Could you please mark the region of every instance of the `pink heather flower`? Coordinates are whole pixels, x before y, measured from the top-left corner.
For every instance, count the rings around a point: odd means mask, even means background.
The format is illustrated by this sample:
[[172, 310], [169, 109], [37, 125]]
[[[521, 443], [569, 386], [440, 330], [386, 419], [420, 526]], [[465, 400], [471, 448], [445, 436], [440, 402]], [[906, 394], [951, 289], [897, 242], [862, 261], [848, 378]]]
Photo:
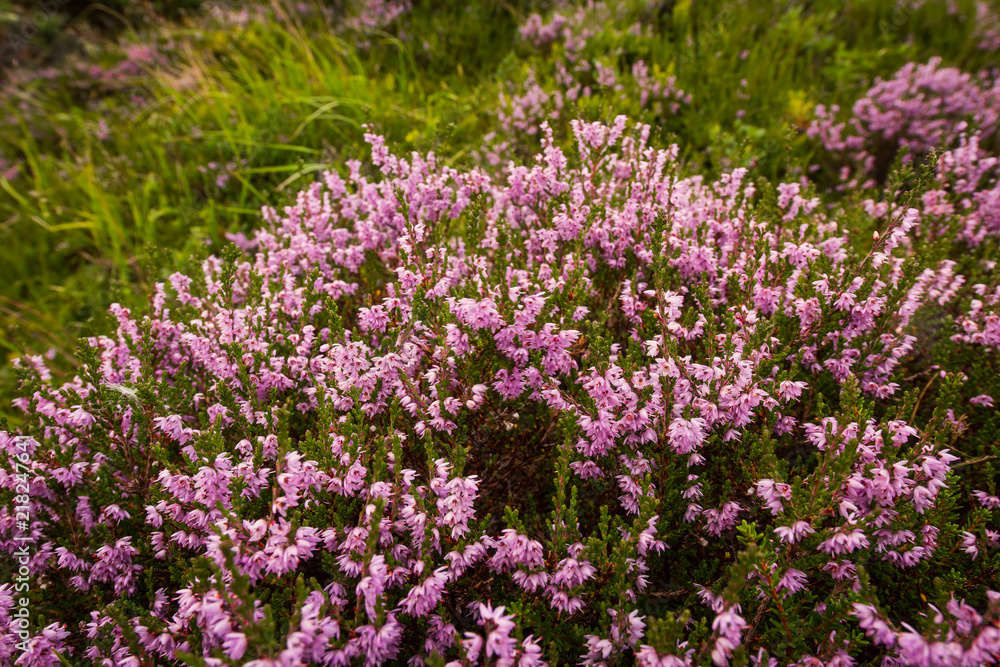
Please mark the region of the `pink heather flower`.
[[859, 625], [875, 642], [884, 646], [891, 647], [895, 645], [896, 641], [896, 634], [881, 617], [875, 608], [872, 606], [861, 603], [854, 603], [854, 609], [853, 613], [859, 620]]
[[763, 479], [757, 482], [757, 495], [763, 499], [765, 503], [771, 511], [772, 515], [776, 516], [784, 511], [783, 500], [791, 500], [791, 488], [788, 484], [776, 482], [770, 479]]
[[992, 397], [986, 394], [981, 394], [968, 400], [969, 402], [974, 405], [985, 407], [993, 407], [994, 401]]
[[829, 555], [834, 556], [851, 553], [856, 550], [869, 547], [869, 540], [861, 529], [854, 529], [849, 531], [843, 530], [836, 531], [826, 540], [819, 544], [817, 548], [821, 551]]
[[712, 628], [716, 636], [711, 655], [713, 663], [719, 667], [724, 667], [728, 664], [733, 650], [741, 644], [743, 630], [748, 626], [741, 616], [728, 609], [719, 613], [713, 621]]
[[891, 421], [887, 424], [892, 435], [893, 444], [898, 447], [906, 444], [909, 437], [919, 435], [916, 429], [902, 421]]
[[931, 653], [931, 645], [926, 639], [916, 632], [904, 632], [898, 634], [897, 641], [899, 654], [905, 664], [916, 665], [926, 665], [939, 664], [936, 660], [932, 660]]
[[585, 605], [583, 601], [577, 597], [572, 597], [566, 592], [561, 590], [557, 591], [551, 586], [547, 590], [552, 590], [550, 605], [560, 613], [573, 614], [582, 609]]
[[[639, 535], [636, 547], [640, 556], [646, 556], [649, 550], [652, 549], [661, 554], [667, 547], [663, 541], [656, 538], [657, 531], [656, 526], [660, 516], [656, 515], [648, 520], [647, 527]], [[588, 561], [581, 561], [589, 565]]]
[[801, 396], [803, 390], [808, 387], [808, 383], [801, 381], [784, 381], [780, 383], [778, 392], [782, 400], [786, 402], [797, 399]]
[[979, 551], [975, 535], [966, 531], [962, 531], [962, 541], [961, 546], [964, 552], [972, 556], [973, 561], [977, 558]]
[[364, 599], [364, 605], [368, 618], [372, 620], [376, 619], [376, 604], [380, 599], [385, 588], [388, 573], [384, 556], [377, 554], [372, 557], [368, 575], [361, 579], [356, 588], [356, 594]]
[[157, 417], [153, 419], [154, 425], [160, 430], [182, 445], [191, 440], [192, 434], [192, 430], [184, 426], [180, 415], [175, 414], [167, 417]]
[[830, 430], [835, 437], [840, 431], [836, 418], [829, 417], [821, 420], [821, 424], [804, 424], [803, 427], [806, 432], [808, 440], [821, 451], [825, 450], [827, 446], [827, 431]]
[[581, 664], [587, 667], [596, 667], [599, 665], [606, 665], [606, 662], [611, 655], [616, 652], [615, 646], [610, 640], [593, 635], [585, 635], [587, 653], [581, 657]]
[[524, 386], [519, 370], [516, 368], [511, 371], [504, 369], [497, 371], [494, 388], [506, 400], [511, 400], [519, 396], [523, 391]]
[[635, 655], [637, 663], [641, 667], [685, 667], [691, 664], [691, 659], [693, 652], [693, 648], [686, 651], [683, 658], [673, 655], [667, 654], [662, 656], [652, 647], [648, 645], [642, 645], [639, 650]]
[[1000, 509], [1000, 498], [997, 497], [980, 490], [972, 491], [972, 494], [982, 507], [993, 510]]
[[596, 570], [589, 561], [583, 560], [579, 561], [574, 558], [566, 558], [561, 561], [558, 566], [556, 572], [552, 577], [552, 581], [555, 585], [566, 588], [574, 588], [581, 585], [594, 576]]
[[584, 480], [602, 477], [605, 475], [601, 470], [593, 461], [588, 460], [586, 461], [576, 461], [570, 464], [570, 468]]
[[223, 649], [228, 657], [233, 660], [239, 660], [245, 653], [248, 645], [246, 635], [239, 632], [231, 632], [227, 634], [223, 643]]
[[130, 514], [121, 508], [116, 504], [111, 504], [102, 511], [102, 518], [109, 519], [117, 523], [125, 519], [130, 518]]
[[403, 635], [404, 628], [396, 619], [394, 615], [390, 612], [387, 616], [385, 624], [377, 628], [372, 625], [365, 625], [357, 628], [358, 644], [366, 656], [366, 660], [371, 664], [381, 664], [396, 657], [399, 651], [399, 645]]
[[704, 511], [701, 505], [694, 503], [689, 503], [686, 511], [684, 516], [684, 520], [689, 523], [694, 521], [697, 517], [701, 515]]
[[527, 572], [522, 570], [518, 570], [513, 573], [512, 577], [517, 584], [525, 590], [533, 592], [538, 589], [546, 587], [551, 578], [550, 574], [546, 572]]
[[402, 609], [412, 616], [421, 617], [427, 615], [436, 608], [441, 598], [448, 580], [448, 568], [440, 567], [432, 575], [419, 584], [412, 587], [400, 605]]
[[[461, 640], [461, 645], [465, 652], [465, 657], [474, 665], [478, 664], [480, 654], [484, 645], [484, 641], [481, 635], [471, 632], [465, 632], [465, 639]], [[455, 662], [456, 667], [463, 663]], [[449, 667], [454, 663], [449, 663]]]
[[502, 573], [512, 569], [516, 569], [519, 564], [531, 569], [541, 568], [544, 563], [542, 552], [542, 545], [538, 542], [518, 533], [512, 529], [507, 529], [502, 532], [500, 539], [496, 541], [496, 552], [490, 560], [490, 567], [498, 572]]
[[720, 536], [724, 530], [728, 530], [734, 527], [736, 522], [736, 515], [743, 510], [742, 506], [735, 501], [731, 501], [724, 504], [722, 508], [718, 510], [711, 509], [702, 511], [706, 519], [706, 527], [709, 533], [715, 536]]
[[80, 405], [74, 407], [70, 415], [68, 422], [71, 425], [80, 428], [87, 429], [95, 422], [95, 418]]
[[668, 439], [671, 447], [677, 454], [688, 454], [699, 448], [705, 440], [706, 420], [696, 417], [689, 420], [678, 417], [670, 422], [668, 429]]
[[453, 538], [460, 538], [469, 532], [468, 522], [475, 517], [474, 503], [478, 496], [478, 479], [474, 475], [467, 478], [453, 478], [445, 486], [444, 492], [445, 496], [436, 501], [437, 506], [440, 516], [439, 525], [451, 528], [451, 534]]
[[442, 655], [451, 646], [456, 635], [456, 628], [450, 623], [445, 623], [440, 615], [432, 614], [429, 619], [428, 624], [428, 631], [425, 643], [425, 650], [429, 653], [436, 651]]
[[790, 526], [781, 526], [775, 527], [774, 531], [781, 541], [791, 544], [795, 544], [803, 539], [806, 535], [816, 532], [809, 523], [804, 521], [797, 521]]
[[779, 591], [784, 590], [788, 591], [788, 595], [794, 594], [804, 589], [807, 579], [806, 574], [796, 569], [789, 568], [779, 581], [776, 587]]
[[829, 561], [822, 569], [827, 572], [836, 580], [841, 581], [855, 577], [856, 573], [856, 567], [849, 561]]
[[382, 305], [377, 305], [370, 308], [359, 308], [359, 325], [363, 330], [368, 331], [384, 332], [389, 321], [389, 318]]
[[611, 638], [614, 645], [621, 646], [626, 645], [633, 649], [643, 637], [646, 625], [643, 620], [646, 616], [640, 616], [639, 611], [634, 609], [627, 614], [622, 613], [615, 609], [608, 609], [608, 614], [612, 617]]
[[543, 660], [541, 646], [535, 642], [534, 635], [529, 635], [522, 640], [520, 654], [517, 660], [517, 667], [548, 667], [548, 664]]
[[513, 657], [516, 641], [509, 636], [515, 627], [513, 616], [504, 614], [505, 606], [493, 608], [490, 603], [484, 604], [479, 604], [479, 625], [484, 627], [487, 631], [485, 650], [487, 657], [496, 657], [502, 660], [508, 660]]

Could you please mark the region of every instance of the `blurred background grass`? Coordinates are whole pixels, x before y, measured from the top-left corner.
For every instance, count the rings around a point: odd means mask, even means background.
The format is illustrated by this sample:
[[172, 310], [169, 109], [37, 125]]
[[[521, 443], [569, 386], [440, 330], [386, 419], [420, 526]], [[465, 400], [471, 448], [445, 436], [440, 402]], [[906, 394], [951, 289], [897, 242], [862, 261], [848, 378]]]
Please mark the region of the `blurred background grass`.
[[[361, 8], [350, 3], [129, 2], [116, 0], [101, 4], [63, 0], [26, 4], [0, 1], [0, 75], [4, 89], [0, 119], [0, 412], [17, 419], [9, 407], [17, 382], [10, 360], [25, 353], [49, 355], [58, 373], [72, 372], [76, 339], [111, 330], [104, 311], [114, 301], [141, 308], [152, 283], [226, 243], [226, 233], [253, 233], [262, 204], [281, 205], [321, 169], [342, 169], [346, 159], [364, 157], [362, 124], [370, 123], [398, 151], [433, 150], [448, 163], [474, 164], [484, 136], [494, 129], [498, 93], [507, 80], [555, 55], [520, 42], [517, 29], [532, 11], [551, 12], [553, 3], [528, 0], [416, 1], [411, 10], [376, 30], [351, 22]], [[977, 48], [984, 4], [969, 0], [917, 3], [882, 0], [774, 2], [703, 0], [645, 2], [611, 1], [613, 22], [593, 39], [623, 69], [637, 58], [621, 30], [636, 23], [653, 29], [642, 54], [649, 64], [676, 76], [678, 87], [692, 95], [691, 106], [661, 127], [664, 137], [679, 142], [691, 167], [710, 173], [753, 160], [762, 174], [782, 177], [789, 164], [808, 164], [813, 146], [803, 135], [818, 103], [848, 107], [878, 77], [888, 77], [906, 62], [940, 55], [946, 64], [974, 72], [996, 65], [994, 52]], [[594, 115], [614, 116], [616, 108], [594, 108]]]

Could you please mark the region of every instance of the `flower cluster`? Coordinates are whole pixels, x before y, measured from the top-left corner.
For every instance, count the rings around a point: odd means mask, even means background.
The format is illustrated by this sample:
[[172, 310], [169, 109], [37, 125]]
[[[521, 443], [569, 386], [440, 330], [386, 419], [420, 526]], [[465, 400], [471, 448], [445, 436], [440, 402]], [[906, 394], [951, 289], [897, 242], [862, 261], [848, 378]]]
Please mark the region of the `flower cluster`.
[[[771, 184], [740, 168], [713, 180], [683, 171], [677, 146], [655, 146], [650, 126], [618, 115], [611, 123], [569, 121], [571, 150], [563, 150], [556, 126], [528, 114], [510, 120], [536, 129], [540, 150], [527, 164], [507, 163], [501, 174], [445, 166], [432, 154], [395, 155], [378, 134], [366, 134], [371, 161], [348, 160], [343, 172], [329, 171], [282, 209], [264, 208], [264, 228], [190, 271], [155, 284], [145, 313], [113, 306], [116, 332], [87, 340], [77, 377], [57, 386], [40, 357], [24, 357], [23, 428], [0, 431], [0, 452], [14, 458], [16, 436], [29, 447], [31, 576], [46, 583], [36, 607], [54, 622], [32, 638], [36, 664], [57, 664], [60, 655], [94, 665], [174, 664], [279, 666], [364, 664], [543, 665], [570, 660], [597, 666], [635, 659], [641, 665], [777, 664], [850, 664], [875, 650], [899, 664], [970, 664], [997, 656], [996, 594], [986, 592], [999, 561], [995, 479], [974, 464], [991, 459], [968, 425], [991, 421], [1000, 335], [995, 254], [1000, 234], [997, 164], [976, 134], [965, 134], [912, 193], [824, 207], [806, 182]], [[574, 17], [529, 21], [523, 36], [541, 47], [563, 39], [568, 62], [583, 63]], [[952, 137], [910, 129], [889, 134], [909, 151]], [[0, 550], [15, 552], [13, 503], [0, 504]], [[923, 631], [893, 625], [914, 607], [936, 614]], [[17, 643], [13, 626], [0, 624], [0, 652]], [[11, 497], [21, 481], [5, 467], [0, 488]], [[913, 350], [934, 347], [948, 351], [931, 366]], [[616, 75], [591, 62], [601, 86], [615, 87]], [[875, 224], [874, 241], [856, 233], [860, 216]], [[871, 127], [875, 107], [860, 105], [858, 127]], [[0, 622], [12, 604], [12, 590], [0, 587]], [[875, 649], [853, 640], [859, 628], [874, 638]], [[920, 69], [918, 89], [938, 79]]]
[[995, 662], [1000, 654], [1000, 629], [997, 624], [1000, 611], [1000, 593], [989, 591], [987, 595], [989, 606], [985, 617], [964, 601], [956, 601], [953, 597], [948, 601], [943, 612], [932, 605], [933, 616], [928, 618], [931, 629], [928, 637], [904, 622], [905, 631], [896, 630], [874, 606], [855, 602], [853, 614], [859, 619], [860, 626], [875, 644], [890, 647], [897, 647], [900, 660], [903, 664], [916, 665], [934, 664], [949, 665], [990, 664]]
[[809, 136], [818, 139], [827, 151], [844, 156], [850, 164], [841, 175], [851, 188], [858, 184], [850, 178], [862, 179], [884, 174], [893, 156], [899, 151], [908, 159], [940, 146], [953, 144], [966, 130], [979, 130], [984, 137], [996, 132], [1000, 118], [1000, 81], [992, 73], [982, 72], [976, 77], [955, 68], [941, 67], [941, 59], [935, 56], [925, 64], [908, 63], [889, 80], [877, 80], [874, 86], [853, 105], [851, 118], [837, 122], [839, 107], [818, 105], [815, 118], [808, 130]]
[[[635, 119], [649, 122], [678, 114], [682, 106], [691, 105], [692, 97], [677, 86], [675, 76], [665, 76], [657, 64], [650, 65], [640, 58], [624, 69], [599, 55], [607, 52], [603, 45], [606, 40], [621, 38], [609, 20], [615, 10], [602, 1], [586, 5], [566, 14], [555, 12], [547, 22], [538, 14], [531, 14], [520, 30], [521, 39], [535, 49], [555, 56], [533, 61], [522, 77], [508, 83], [500, 92], [495, 130], [486, 137], [487, 149], [485, 159], [492, 166], [502, 165], [504, 156], [512, 150], [533, 151], [539, 146], [527, 138], [540, 136], [542, 122], [562, 126], [603, 102], [610, 102], [616, 109], [629, 110]], [[627, 33], [634, 39], [641, 40], [644, 35], [638, 22]]]

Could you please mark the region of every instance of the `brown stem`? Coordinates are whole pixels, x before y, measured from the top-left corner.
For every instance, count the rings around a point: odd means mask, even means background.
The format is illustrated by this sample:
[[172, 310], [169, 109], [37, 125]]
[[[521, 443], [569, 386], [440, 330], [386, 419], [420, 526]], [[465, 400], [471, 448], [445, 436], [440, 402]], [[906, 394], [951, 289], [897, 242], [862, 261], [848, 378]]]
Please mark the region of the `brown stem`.
[[770, 600], [769, 598], [765, 598], [758, 607], [756, 614], [748, 630], [743, 643], [749, 651], [753, 637], [758, 626], [768, 608]]

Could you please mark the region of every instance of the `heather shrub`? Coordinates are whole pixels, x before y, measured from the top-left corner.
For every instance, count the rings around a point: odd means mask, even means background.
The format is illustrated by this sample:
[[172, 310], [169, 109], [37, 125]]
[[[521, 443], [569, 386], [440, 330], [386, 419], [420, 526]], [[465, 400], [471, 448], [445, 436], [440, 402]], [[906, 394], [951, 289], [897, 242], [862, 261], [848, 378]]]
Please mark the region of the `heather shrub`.
[[531, 14], [519, 29], [520, 43], [527, 59], [511, 62], [500, 90], [492, 131], [486, 135], [485, 161], [492, 166], [502, 165], [513, 154], [529, 159], [540, 147], [540, 125], [545, 122], [560, 130], [559, 135], [569, 135], [569, 123], [575, 119], [595, 120], [606, 116], [610, 107], [639, 121], [656, 124], [660, 132], [680, 129], [675, 117], [692, 102], [692, 96], [677, 86], [676, 77], [663, 70], [674, 64], [656, 62], [654, 27], [650, 22], [652, 9], [642, 3], [607, 4], [602, 1], [578, 6], [564, 6], [545, 19], [538, 13]]
[[[926, 164], [901, 168], [883, 188], [828, 208], [803, 182], [770, 183], [739, 168], [712, 181], [686, 171], [676, 147], [653, 144], [650, 126], [618, 117], [611, 123], [571, 121], [568, 151], [547, 122], [537, 127], [541, 149], [525, 166], [510, 162], [501, 176], [444, 166], [433, 154], [394, 155], [382, 136], [367, 134], [371, 158], [326, 173], [283, 209], [264, 208], [263, 229], [156, 286], [143, 313], [115, 306], [116, 332], [82, 344], [78, 377], [57, 386], [40, 357], [22, 358], [24, 428], [2, 432], [0, 544], [12, 556], [31, 537], [32, 604], [40, 630], [29, 643], [28, 664], [247, 664], [652, 665], [711, 664], [983, 664], [1000, 652], [994, 431], [1000, 291], [995, 278], [998, 224], [997, 164], [973, 134]], [[0, 656], [18, 656], [13, 589], [2, 587]]]
[[[907, 63], [889, 81], [878, 80], [866, 94], [854, 103], [851, 118], [837, 123], [838, 106], [817, 105], [816, 118], [809, 127], [808, 135], [819, 139], [826, 150], [848, 160], [849, 166], [842, 167], [841, 180], [872, 178], [884, 179], [898, 151], [906, 161], [925, 154], [933, 148], [954, 143], [964, 133], [971, 129], [978, 130], [984, 138], [991, 138], [997, 130], [1000, 104], [1000, 85], [993, 70], [974, 76], [952, 67], [940, 67], [941, 59], [935, 56], [925, 64]], [[860, 180], [850, 181], [855, 186]]]

